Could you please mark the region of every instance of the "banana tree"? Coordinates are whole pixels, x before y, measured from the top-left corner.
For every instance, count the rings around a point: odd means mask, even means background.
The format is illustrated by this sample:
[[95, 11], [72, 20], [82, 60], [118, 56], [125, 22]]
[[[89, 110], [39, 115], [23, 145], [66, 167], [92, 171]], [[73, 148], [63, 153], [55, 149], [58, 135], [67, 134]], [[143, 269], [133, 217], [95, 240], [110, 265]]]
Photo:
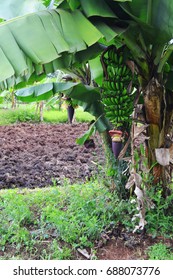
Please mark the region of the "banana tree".
[[[0, 24], [0, 57], [1, 61], [0, 68], [0, 88], [2, 89], [10, 87], [28, 79], [35, 73], [37, 74], [54, 72], [57, 69], [65, 69], [75, 67], [81, 63], [97, 56], [102, 52], [100, 43], [107, 45], [113, 44], [117, 45], [125, 45], [130, 53], [130, 58], [133, 62], [135, 71], [138, 77], [140, 90], [143, 96], [145, 119], [148, 125], [147, 133], [149, 137], [147, 144], [149, 165], [151, 166], [157, 161], [160, 163], [153, 169], [156, 181], [161, 178], [163, 181], [165, 176], [165, 167], [162, 165], [169, 165], [172, 160], [171, 147], [172, 149], [172, 121], [173, 117], [172, 94], [172, 46], [171, 42], [173, 31], [173, 22], [172, 18], [173, 4], [168, 0], [100, 0], [98, 6], [98, 1], [94, 0], [62, 0], [56, 1], [56, 9], [41, 11], [8, 21]], [[161, 160], [160, 154], [164, 152], [168, 154], [166, 162]]]
[[[116, 29], [118, 34], [114, 39], [114, 44], [120, 43], [128, 48], [131, 57], [130, 60], [134, 62], [135, 71], [138, 77], [139, 85], [143, 97], [145, 118], [146, 123], [149, 124], [147, 131], [148, 137], [147, 148], [149, 167], [153, 166], [156, 162], [160, 162], [153, 169], [153, 173], [156, 181], [160, 180], [165, 181], [165, 166], [169, 165], [172, 161], [172, 135], [173, 127], [172, 122], [173, 118], [172, 87], [173, 89], [172, 78], [172, 62], [173, 57], [172, 53], [173, 47], [171, 41], [173, 33], [173, 21], [172, 19], [173, 5], [169, 0], [159, 0], [155, 1], [149, 0], [145, 0], [113, 1], [109, 0], [101, 1], [102, 5], [97, 6], [98, 10], [96, 8], [96, 1], [87, 1], [87, 5], [84, 0], [80, 1], [83, 11], [95, 26], [101, 30], [107, 24], [112, 28]], [[104, 7], [105, 11], [108, 6], [116, 17], [112, 18], [110, 12], [105, 17], [101, 14], [100, 7]], [[162, 156], [163, 153], [167, 154], [166, 161]]]
[[[157, 160], [160, 163], [153, 168], [155, 180], [156, 181], [160, 180], [165, 181], [165, 166], [170, 164], [172, 155], [171, 154], [172, 141], [171, 136], [173, 128], [172, 123], [173, 113], [172, 100], [171, 95], [173, 98], [171, 77], [172, 71], [172, 53], [173, 47], [171, 42], [173, 31], [173, 23], [172, 19], [173, 5], [168, 1], [138, 1], [134, 0], [129, 2], [125, 1], [119, 4], [120, 7], [124, 13], [121, 19], [123, 22], [128, 24], [126, 31], [121, 34], [120, 38], [124, 44], [128, 47], [132, 55], [132, 60], [134, 61], [139, 82], [143, 96], [144, 103], [145, 117], [148, 127], [148, 133], [149, 139], [147, 144], [148, 152], [148, 159], [150, 168]], [[160, 155], [167, 152], [169, 156], [167, 160], [162, 160]], [[168, 135], [170, 135], [170, 139], [168, 139]]]

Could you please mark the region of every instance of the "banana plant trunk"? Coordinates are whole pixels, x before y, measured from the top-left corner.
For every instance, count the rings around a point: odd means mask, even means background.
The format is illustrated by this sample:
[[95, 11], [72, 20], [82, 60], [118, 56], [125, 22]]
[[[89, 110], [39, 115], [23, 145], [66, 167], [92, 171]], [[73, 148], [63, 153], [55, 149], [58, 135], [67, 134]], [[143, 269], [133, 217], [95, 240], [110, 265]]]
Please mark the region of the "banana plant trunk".
[[73, 106], [71, 105], [70, 104], [67, 108], [68, 118], [69, 123], [72, 124], [73, 119], [74, 115], [74, 111], [75, 111]]
[[165, 140], [166, 124], [165, 120], [166, 114], [166, 103], [164, 102], [165, 98], [165, 92], [164, 87], [156, 78], [152, 78], [149, 82], [147, 86], [143, 89], [145, 110], [146, 120], [149, 125], [148, 130], [148, 134], [149, 138], [148, 143], [148, 149], [147, 153], [149, 166], [152, 170], [152, 171], [154, 178], [154, 182], [158, 182], [160, 181], [165, 182], [165, 167], [158, 164], [156, 160], [155, 149], [165, 147]]
[[100, 134], [103, 142], [103, 146], [105, 154], [106, 163], [105, 166], [106, 172], [110, 170], [113, 170], [114, 168], [114, 158], [112, 150], [112, 140], [110, 135], [108, 131], [107, 130], [105, 131]]

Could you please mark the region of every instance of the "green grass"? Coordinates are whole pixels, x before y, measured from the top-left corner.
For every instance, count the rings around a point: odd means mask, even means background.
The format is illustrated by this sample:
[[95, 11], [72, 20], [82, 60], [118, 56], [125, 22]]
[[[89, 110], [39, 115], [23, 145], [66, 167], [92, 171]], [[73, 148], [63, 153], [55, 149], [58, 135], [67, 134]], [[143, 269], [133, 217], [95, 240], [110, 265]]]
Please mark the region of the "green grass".
[[[45, 122], [52, 123], [63, 123], [67, 122], [67, 111], [64, 109], [60, 111], [50, 110], [45, 110], [43, 116]], [[87, 112], [82, 112], [84, 111], [80, 108], [79, 108], [75, 110], [75, 120], [80, 123], [83, 122], [89, 122], [95, 118], [90, 114]]]
[[45, 109], [43, 116], [43, 118], [44, 122], [51, 123], [66, 123], [67, 121], [67, 114], [66, 110], [57, 111], [55, 110], [48, 110], [46, 111]]
[[[95, 249], [96, 241], [100, 241], [100, 237], [103, 232], [107, 233], [112, 228], [118, 229], [119, 223], [127, 231], [132, 232], [134, 228], [134, 224], [132, 222], [132, 218], [136, 211], [136, 207], [127, 200], [120, 200], [117, 196], [116, 192], [110, 192], [106, 186], [101, 182], [95, 181], [82, 184], [69, 185], [65, 180], [63, 187], [54, 185], [47, 188], [30, 190], [28, 189], [8, 189], [0, 191], [0, 259], [74, 259], [75, 253], [77, 248], [86, 248]], [[150, 247], [147, 253], [150, 259], [172, 259], [172, 254], [170, 250], [158, 244], [158, 247]], [[151, 221], [155, 220], [155, 227], [157, 230], [161, 221], [155, 219], [156, 211], [150, 214], [150, 219], [148, 219], [148, 229], [147, 233], [152, 233], [154, 225]], [[165, 216], [164, 227], [167, 238], [171, 238], [172, 234], [171, 228], [172, 222], [168, 225], [167, 220], [171, 222], [170, 218]]]
[[[35, 112], [35, 105], [29, 104], [25, 105], [20, 105], [19, 108], [15, 109], [9, 109], [11, 108], [6, 109], [0, 108], [0, 125], [8, 125], [13, 124], [19, 122], [39, 122], [39, 117]], [[44, 109], [43, 114], [43, 121], [49, 123], [65, 123], [68, 121], [67, 117], [67, 113], [66, 109], [60, 110], [62, 111], [56, 110], [48, 110]], [[86, 112], [85, 112], [80, 108], [79, 108], [75, 110], [75, 120], [78, 122], [89, 122], [95, 118], [90, 114]]]
[[19, 122], [26, 122], [30, 121], [37, 122], [39, 121], [39, 117], [35, 114], [35, 110], [33, 106], [29, 105], [24, 105], [16, 109], [4, 109], [0, 108], [0, 125], [8, 125], [13, 124]]
[[166, 199], [163, 197], [162, 192], [163, 191], [162, 186], [158, 185], [155, 185], [146, 192], [150, 200], [154, 203], [154, 207], [147, 209], [146, 214], [146, 218], [147, 222], [146, 229], [151, 233], [153, 237], [155, 237], [159, 235], [163, 236], [166, 238], [170, 238], [171, 235], [173, 238], [173, 214], [172, 216], [173, 210], [173, 193], [169, 195]]
[[[0, 191], [0, 218], [1, 222], [0, 227], [0, 259], [52, 259], [72, 258], [72, 251], [78, 247], [93, 247], [96, 240], [99, 239], [101, 232], [108, 226], [115, 223], [118, 218], [118, 213], [123, 213], [124, 205], [119, 204], [116, 196], [110, 193], [106, 187], [100, 186], [97, 182], [80, 185], [66, 185], [62, 187], [55, 187], [31, 190], [25, 189], [21, 190], [17, 189]], [[15, 252], [12, 248], [16, 248]]]
[[76, 109], [75, 118], [76, 116], [76, 121], [79, 122], [89, 122], [93, 120], [94, 118], [92, 115], [87, 112], [82, 112], [84, 111], [80, 108], [78, 109]]
[[173, 252], [171, 252], [171, 248], [170, 248], [164, 244], [163, 243], [159, 243], [149, 247], [147, 251], [149, 258], [149, 260], [173, 260]]

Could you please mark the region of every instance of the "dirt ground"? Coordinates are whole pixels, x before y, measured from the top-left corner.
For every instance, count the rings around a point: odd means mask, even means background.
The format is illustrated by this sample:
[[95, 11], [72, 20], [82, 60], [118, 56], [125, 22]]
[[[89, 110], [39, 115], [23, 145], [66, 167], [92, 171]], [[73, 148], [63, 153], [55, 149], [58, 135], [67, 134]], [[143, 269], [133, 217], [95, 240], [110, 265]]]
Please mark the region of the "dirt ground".
[[149, 235], [145, 234], [146, 235], [127, 233], [123, 233], [125, 234], [120, 234], [120, 236], [113, 236], [108, 240], [107, 241], [105, 245], [98, 249], [97, 254], [98, 259], [103, 260], [147, 260], [148, 258], [148, 248], [153, 245], [161, 242], [165, 244], [168, 248], [172, 248], [173, 246], [173, 241], [172, 239], [168, 239], [161, 237], [153, 238]]
[[0, 189], [4, 188], [25, 187], [29, 188], [49, 186], [56, 182], [56, 184], [61, 184], [67, 177], [71, 183], [84, 181], [88, 178], [97, 173], [98, 168], [98, 164], [103, 165], [104, 159], [102, 149], [98, 135], [95, 139], [95, 148], [86, 148], [77, 144], [76, 143], [76, 139], [81, 136], [88, 129], [87, 124], [59, 124], [55, 125], [43, 124], [38, 124], [23, 123], [13, 125], [0, 127]]

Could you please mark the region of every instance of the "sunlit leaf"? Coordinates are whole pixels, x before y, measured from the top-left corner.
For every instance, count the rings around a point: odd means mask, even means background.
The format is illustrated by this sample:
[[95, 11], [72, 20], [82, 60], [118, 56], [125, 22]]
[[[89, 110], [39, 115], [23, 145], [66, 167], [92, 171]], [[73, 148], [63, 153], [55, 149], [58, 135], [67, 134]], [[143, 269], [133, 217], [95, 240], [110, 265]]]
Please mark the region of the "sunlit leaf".
[[[0, 69], [2, 74], [0, 76], [0, 86], [2, 90], [9, 87], [8, 85], [12, 86], [20, 82], [27, 80], [35, 71], [38, 76], [39, 74], [53, 72], [58, 69], [63, 69], [70, 68], [75, 63], [77, 59], [80, 59], [80, 63], [87, 59], [93, 58], [93, 54], [97, 54], [102, 49], [96, 48], [96, 44], [99, 39], [103, 37], [100, 31], [89, 22], [80, 11], [75, 11], [71, 13], [60, 9], [58, 10], [53, 10], [41, 11], [37, 13], [33, 13], [22, 17], [16, 18], [0, 24], [0, 54], [1, 62]], [[76, 52], [80, 52], [82, 51], [87, 51], [85, 53], [78, 57]], [[8, 84], [6, 80], [13, 77]], [[78, 30], [79, 31], [74, 33], [74, 30]], [[88, 51], [88, 46], [90, 47]]]
[[28, 0], [6, 0], [4, 1], [0, 1], [0, 17], [7, 20], [15, 17], [20, 16], [37, 11], [42, 10], [46, 7], [43, 5], [41, 0], [29, 0], [29, 2], [28, 4]]

